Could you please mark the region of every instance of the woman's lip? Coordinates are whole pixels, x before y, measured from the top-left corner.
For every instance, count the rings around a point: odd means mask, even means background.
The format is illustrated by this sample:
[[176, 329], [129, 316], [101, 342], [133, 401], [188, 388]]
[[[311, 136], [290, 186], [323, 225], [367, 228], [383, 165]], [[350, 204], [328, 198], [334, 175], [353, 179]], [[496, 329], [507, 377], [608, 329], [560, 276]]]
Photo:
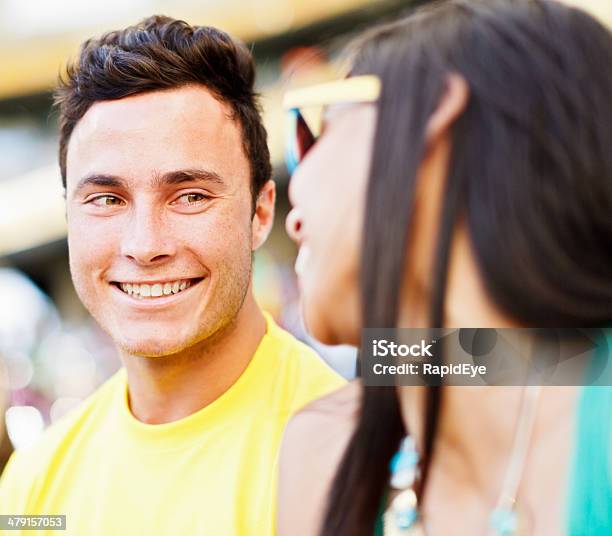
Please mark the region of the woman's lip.
[[137, 298], [128, 294], [121, 290], [117, 284], [109, 283], [114, 293], [127, 304], [135, 309], [148, 310], [159, 308], [176, 303], [185, 297], [191, 294], [191, 290], [197, 287], [208, 278], [198, 278], [198, 280], [187, 288], [177, 293], [178, 294], [165, 295], [158, 297]]
[[294, 266], [294, 269], [297, 275], [300, 276], [304, 273], [305, 269], [305, 265], [307, 261], [308, 256], [310, 255], [310, 251], [307, 245], [302, 242], [298, 252]]

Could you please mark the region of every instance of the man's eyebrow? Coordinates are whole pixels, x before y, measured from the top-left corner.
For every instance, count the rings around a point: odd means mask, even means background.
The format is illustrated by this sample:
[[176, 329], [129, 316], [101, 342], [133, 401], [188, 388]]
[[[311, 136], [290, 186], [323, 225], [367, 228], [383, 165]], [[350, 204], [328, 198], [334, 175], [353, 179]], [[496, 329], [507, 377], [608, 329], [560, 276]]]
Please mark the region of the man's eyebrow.
[[[158, 188], [165, 185], [176, 185], [189, 182], [207, 182], [225, 186], [225, 182], [220, 175], [213, 171], [200, 169], [186, 169], [182, 170], [171, 171], [160, 175], [156, 175], [151, 182], [151, 187]], [[118, 188], [127, 188], [128, 184], [125, 180], [117, 176], [105, 174], [92, 174], [84, 177], [79, 181], [75, 189], [75, 193], [87, 186], [92, 186]]]
[[85, 187], [89, 185], [105, 187], [113, 187], [118, 188], [125, 187], [126, 185], [125, 181], [119, 177], [111, 175], [101, 174], [92, 174], [84, 177], [79, 181], [74, 191], [77, 192]]
[[226, 183], [220, 175], [213, 171], [200, 169], [186, 169], [184, 170], [180, 170], [168, 172], [158, 176], [152, 181], [152, 185], [158, 187], [164, 185], [176, 185], [188, 182], [205, 182], [224, 186]]

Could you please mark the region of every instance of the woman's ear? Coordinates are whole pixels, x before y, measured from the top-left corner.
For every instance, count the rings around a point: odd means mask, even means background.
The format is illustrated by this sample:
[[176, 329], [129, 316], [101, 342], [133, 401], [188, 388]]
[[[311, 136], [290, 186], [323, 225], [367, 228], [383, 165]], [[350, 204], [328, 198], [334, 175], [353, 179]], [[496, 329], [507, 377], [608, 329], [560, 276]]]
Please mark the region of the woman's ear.
[[445, 89], [436, 109], [427, 122], [425, 133], [425, 141], [428, 148], [432, 146], [442, 136], [446, 134], [455, 120], [461, 115], [467, 106], [469, 98], [469, 87], [464, 78], [460, 74], [452, 73], [447, 76]]

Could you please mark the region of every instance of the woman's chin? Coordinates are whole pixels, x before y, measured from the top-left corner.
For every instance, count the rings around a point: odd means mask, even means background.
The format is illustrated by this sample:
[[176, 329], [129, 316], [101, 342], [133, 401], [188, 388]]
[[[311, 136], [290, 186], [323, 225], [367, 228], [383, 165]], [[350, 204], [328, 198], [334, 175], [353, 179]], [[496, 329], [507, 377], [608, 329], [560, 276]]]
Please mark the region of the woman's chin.
[[358, 346], [360, 341], [359, 330], [353, 327], [348, 325], [348, 319], [346, 315], [338, 314], [334, 317], [330, 315], [331, 307], [315, 307], [309, 306], [303, 302], [302, 305], [302, 316], [306, 331], [314, 338], [321, 343], [327, 345], [339, 345], [346, 344]]

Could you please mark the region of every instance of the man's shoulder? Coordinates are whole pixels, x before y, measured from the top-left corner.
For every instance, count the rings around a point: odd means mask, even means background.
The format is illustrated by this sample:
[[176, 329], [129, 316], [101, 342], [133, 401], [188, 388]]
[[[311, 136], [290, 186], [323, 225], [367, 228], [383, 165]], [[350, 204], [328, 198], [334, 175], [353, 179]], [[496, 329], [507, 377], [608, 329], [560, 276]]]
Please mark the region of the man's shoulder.
[[293, 413], [312, 401], [337, 389], [346, 384], [346, 380], [329, 366], [314, 350], [296, 338], [290, 333], [271, 321], [268, 325], [268, 336], [274, 340], [277, 353], [278, 366], [277, 372], [288, 387], [292, 395], [291, 413]]
[[331, 381], [339, 386], [343, 385], [347, 382], [326, 363], [320, 355], [312, 348], [298, 339], [290, 333], [271, 320], [268, 325], [268, 336], [274, 341], [278, 356], [283, 365], [293, 370], [296, 375], [304, 381], [314, 377]]
[[100, 416], [105, 414], [108, 406], [117, 389], [123, 384], [125, 371], [121, 369], [110, 378], [92, 394], [78, 406], [49, 426], [33, 444], [17, 449], [11, 456], [0, 481], [0, 497], [4, 497], [5, 493], [17, 495], [20, 488], [25, 494], [30, 492], [36, 484], [37, 480], [45, 475], [55, 459], [64, 454], [75, 440], [88, 430], [88, 426], [92, 422], [92, 431], [96, 425], [92, 421], [98, 421]]
[[272, 338], [276, 343], [279, 349], [281, 354], [294, 361], [294, 363], [323, 370], [327, 369], [332, 370], [312, 348], [296, 338], [293, 334], [281, 327], [272, 320], [268, 325], [268, 336]]

